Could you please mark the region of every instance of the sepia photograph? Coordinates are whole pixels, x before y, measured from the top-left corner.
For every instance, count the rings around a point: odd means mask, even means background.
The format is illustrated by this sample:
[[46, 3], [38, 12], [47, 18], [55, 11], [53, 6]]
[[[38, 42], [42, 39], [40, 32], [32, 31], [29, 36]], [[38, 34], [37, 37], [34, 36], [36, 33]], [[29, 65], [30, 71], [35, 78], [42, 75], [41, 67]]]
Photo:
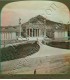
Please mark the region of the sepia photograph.
[[0, 20], [1, 20], [0, 31], [0, 74], [12, 75], [16, 74], [33, 74], [31, 75], [43, 74], [47, 75], [48, 74], [70, 74], [70, 7], [65, 4], [61, 2], [57, 1], [50, 0], [42, 1], [24, 1], [18, 0], [20, 1], [15, 0], [17, 1], [10, 2], [3, 6], [0, 15], [1, 15]]

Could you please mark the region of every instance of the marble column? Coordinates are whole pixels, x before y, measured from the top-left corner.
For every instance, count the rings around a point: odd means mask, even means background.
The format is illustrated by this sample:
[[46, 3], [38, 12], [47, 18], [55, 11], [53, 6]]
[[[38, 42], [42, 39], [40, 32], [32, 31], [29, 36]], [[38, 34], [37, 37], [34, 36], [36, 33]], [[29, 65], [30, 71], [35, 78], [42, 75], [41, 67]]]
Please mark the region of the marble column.
[[39, 36], [39, 28], [38, 30], [38, 38]]
[[35, 30], [35, 38], [36, 36], [36, 28]]
[[30, 36], [30, 28], [29, 30], [29, 38]]
[[41, 37], [41, 31], [40, 33], [41, 30], [39, 28], [39, 37]]
[[38, 30], [40, 29], [37, 29], [37, 37], [39, 37], [39, 33]]
[[25, 34], [27, 39], [27, 28], [26, 30], [26, 33]]
[[36, 34], [38, 38], [38, 29], [36, 29]]
[[34, 28], [34, 38], [36, 35], [36, 30]]
[[8, 33], [6, 33], [6, 40], [8, 40]]
[[4, 31], [4, 44], [3, 42], [5, 48], [5, 39], [6, 41], [5, 35], [6, 33]]
[[35, 28], [34, 30], [34, 38], [35, 36]]
[[32, 38], [33, 36], [33, 27], [32, 29]]
[[6, 41], [7, 39], [7, 33], [5, 34], [6, 36]]
[[12, 39], [12, 31], [11, 33], [11, 41]]
[[10, 31], [7, 36], [8, 36], [8, 41], [10, 38]]
[[37, 36], [37, 28], [36, 30], [36, 38]]
[[5, 40], [5, 32], [4, 35], [4, 39], [2, 40]]

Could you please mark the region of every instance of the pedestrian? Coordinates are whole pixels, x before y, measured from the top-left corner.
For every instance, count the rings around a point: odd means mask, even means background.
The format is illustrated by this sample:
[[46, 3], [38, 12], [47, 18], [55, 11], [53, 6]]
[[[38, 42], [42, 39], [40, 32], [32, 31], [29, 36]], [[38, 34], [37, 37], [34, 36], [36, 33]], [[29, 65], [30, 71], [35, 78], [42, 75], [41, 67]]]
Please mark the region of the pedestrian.
[[34, 71], [34, 74], [36, 74], [36, 68]]

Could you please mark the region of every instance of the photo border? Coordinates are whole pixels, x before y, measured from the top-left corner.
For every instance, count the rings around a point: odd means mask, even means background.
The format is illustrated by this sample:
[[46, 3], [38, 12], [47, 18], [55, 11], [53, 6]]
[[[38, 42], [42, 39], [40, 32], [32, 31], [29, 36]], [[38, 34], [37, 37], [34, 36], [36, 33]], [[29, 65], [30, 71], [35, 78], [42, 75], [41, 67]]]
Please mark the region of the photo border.
[[[35, 76], [34, 74], [1, 74], [1, 63], [0, 63], [0, 79], [70, 79], [70, 74], [36, 74]], [[16, 1], [30, 1], [30, 0], [0, 0], [0, 26], [1, 26], [1, 11], [2, 9], [7, 4], [12, 2], [16, 2]], [[70, 4], [70, 0], [50, 0], [50, 1], [58, 1], [58, 2], [61, 2], [67, 5], [70, 11], [70, 5], [69, 5]], [[43, 0], [43, 1], [49, 1], [49, 0]], [[1, 39], [1, 35], [0, 35], [0, 39]], [[35, 0], [36, 2], [37, 0]], [[1, 52], [1, 49], [0, 52]], [[0, 55], [1, 58], [1, 55]], [[1, 62], [1, 59], [0, 62]], [[1, 45], [0, 46], [1, 47]], [[31, 0], [32, 1], [32, 0]], [[40, 0], [39, 0], [40, 1]], [[42, 1], [42, 0], [41, 0]], [[1, 40], [0, 40], [1, 41]], [[1, 43], [1, 42], [0, 43]]]

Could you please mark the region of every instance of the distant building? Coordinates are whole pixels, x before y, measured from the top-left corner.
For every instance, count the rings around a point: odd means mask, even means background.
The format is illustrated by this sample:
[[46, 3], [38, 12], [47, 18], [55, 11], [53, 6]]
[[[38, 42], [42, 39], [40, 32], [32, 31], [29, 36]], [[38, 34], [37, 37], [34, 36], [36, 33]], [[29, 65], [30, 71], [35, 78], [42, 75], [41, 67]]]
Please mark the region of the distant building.
[[19, 35], [19, 27], [17, 26], [2, 26], [4, 27], [0, 27], [0, 34], [1, 40], [17, 40], [17, 39]]

